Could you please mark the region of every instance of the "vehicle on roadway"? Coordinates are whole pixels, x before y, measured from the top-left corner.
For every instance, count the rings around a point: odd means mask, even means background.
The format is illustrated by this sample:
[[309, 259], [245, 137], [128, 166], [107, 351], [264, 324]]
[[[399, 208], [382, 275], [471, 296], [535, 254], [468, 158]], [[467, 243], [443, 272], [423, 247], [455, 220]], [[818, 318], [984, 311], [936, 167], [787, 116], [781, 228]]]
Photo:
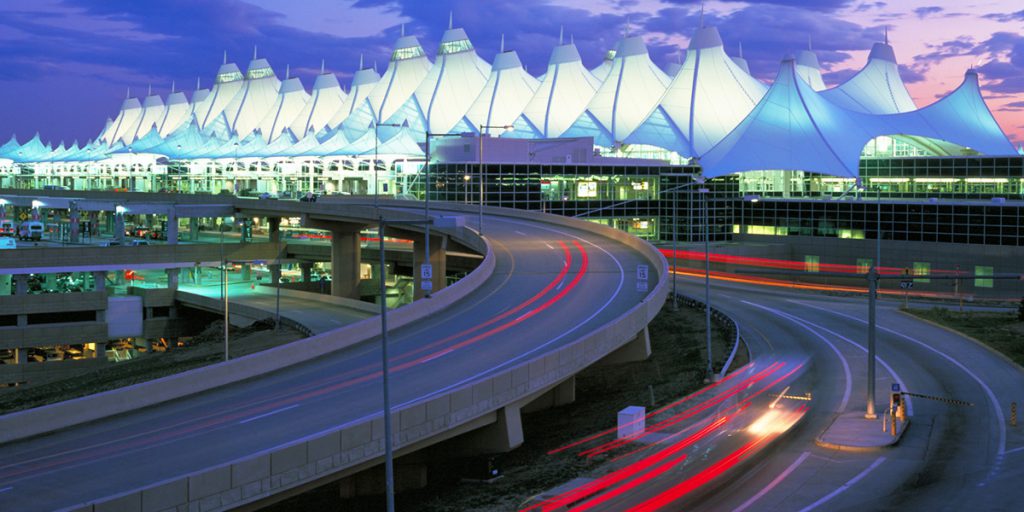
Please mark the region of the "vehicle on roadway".
[[41, 240], [44, 229], [44, 224], [40, 221], [26, 221], [19, 226], [18, 237], [21, 240], [28, 240], [37, 241]]
[[16, 229], [14, 221], [10, 219], [0, 219], [0, 237], [14, 237], [16, 233]]

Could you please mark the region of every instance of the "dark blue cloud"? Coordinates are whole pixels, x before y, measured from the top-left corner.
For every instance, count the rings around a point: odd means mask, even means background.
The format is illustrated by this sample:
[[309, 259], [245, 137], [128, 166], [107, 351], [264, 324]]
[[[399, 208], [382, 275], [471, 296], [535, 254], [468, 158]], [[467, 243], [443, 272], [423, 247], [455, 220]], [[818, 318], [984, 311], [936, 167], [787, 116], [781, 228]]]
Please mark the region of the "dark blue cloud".
[[981, 16], [987, 19], [991, 19], [1000, 22], [1005, 23], [1019, 21], [1024, 21], [1024, 10], [1023, 10], [1012, 13], [992, 13]]
[[917, 17], [922, 19], [927, 17], [931, 15], [940, 13], [944, 11], [943, 7], [935, 6], [926, 6], [922, 7], [916, 8], [913, 11]]

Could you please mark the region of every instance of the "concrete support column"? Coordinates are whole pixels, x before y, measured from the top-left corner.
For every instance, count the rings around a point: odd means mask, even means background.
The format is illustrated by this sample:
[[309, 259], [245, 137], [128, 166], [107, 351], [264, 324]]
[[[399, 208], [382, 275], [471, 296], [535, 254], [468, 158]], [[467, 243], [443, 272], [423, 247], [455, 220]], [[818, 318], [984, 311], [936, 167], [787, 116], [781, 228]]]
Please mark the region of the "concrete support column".
[[76, 202], [71, 200], [69, 207], [69, 243], [78, 243], [80, 239], [80, 212]]
[[179, 230], [178, 225], [178, 219], [174, 211], [168, 214], [166, 230], [166, 243], [172, 245], [178, 243], [178, 234]]
[[242, 264], [241, 273], [241, 277], [242, 281], [252, 281], [252, 268], [251, 263], [246, 262]]
[[194, 242], [198, 240], [199, 236], [199, 218], [193, 217], [189, 219], [189, 240]]
[[92, 273], [94, 281], [94, 288], [97, 292], [106, 290], [106, 277], [107, 271], [93, 271]]
[[278, 217], [268, 217], [267, 220], [268, 226], [268, 230], [269, 242], [274, 243], [280, 242], [280, 227], [281, 219]]
[[300, 266], [302, 279], [302, 282], [307, 283], [311, 282], [311, 275], [313, 264], [312, 262], [300, 262]]
[[598, 362], [599, 365], [604, 365], [619, 364], [629, 362], [643, 361], [649, 358], [651, 354], [651, 348], [649, 334], [647, 326], [634, 337], [634, 338], [621, 347]]
[[27, 348], [15, 348], [15, 364], [27, 364]]
[[29, 276], [26, 274], [18, 274], [14, 276], [15, 288], [14, 295], [28, 295], [28, 280]]
[[281, 264], [269, 264], [270, 278], [271, 282], [275, 286], [279, 286], [281, 282]]
[[95, 348], [95, 355], [96, 359], [102, 360], [106, 360], [106, 346], [105, 348], [106, 343], [105, 341], [101, 341], [94, 344]]
[[178, 290], [179, 281], [180, 269], [176, 268], [170, 268], [165, 270], [166, 274], [167, 274], [168, 284], [167, 288], [171, 290]]
[[361, 252], [359, 231], [344, 230], [344, 231], [332, 230], [331, 272], [331, 295], [339, 297], [358, 298], [358, 288], [360, 277]]
[[[432, 288], [429, 293], [435, 293], [446, 287], [446, 267], [447, 235], [430, 235], [430, 262], [432, 266]], [[415, 284], [415, 290], [414, 299], [420, 299], [426, 295], [427, 291], [422, 289], [421, 266], [424, 262], [424, 238], [421, 234], [418, 239], [414, 239], [413, 258], [413, 276]]]
[[197, 285], [197, 286], [202, 284], [202, 268], [198, 265], [193, 268], [193, 284]]
[[125, 220], [123, 214], [114, 213], [114, 225], [113, 227], [114, 231], [113, 235], [114, 239], [123, 243], [125, 238]]
[[575, 401], [576, 393], [576, 387], [575, 376], [572, 376], [526, 404], [522, 408], [522, 412], [527, 414], [571, 403]]
[[13, 294], [13, 279], [11, 274], [0, 275], [0, 296], [7, 296]]

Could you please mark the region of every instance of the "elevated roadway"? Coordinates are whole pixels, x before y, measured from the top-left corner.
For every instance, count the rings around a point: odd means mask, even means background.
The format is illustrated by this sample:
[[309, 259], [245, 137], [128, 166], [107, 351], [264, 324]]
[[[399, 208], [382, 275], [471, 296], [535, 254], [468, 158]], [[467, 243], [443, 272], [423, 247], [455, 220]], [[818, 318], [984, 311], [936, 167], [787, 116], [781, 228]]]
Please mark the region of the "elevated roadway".
[[[53, 432], [0, 444], [0, 508], [4, 510], [169, 510], [181, 507], [215, 510], [251, 503], [379, 464], [383, 453], [379, 338], [350, 344], [357, 331], [373, 333], [375, 318], [286, 346], [141, 386], [136, 390], [176, 396], [175, 387], [192, 387], [199, 381], [232, 381], [226, 374], [251, 372], [254, 377]], [[471, 430], [484, 450], [509, 449], [522, 441], [518, 409], [540, 396], [572, 396], [572, 375], [604, 357], [643, 357], [646, 349], [645, 326], [660, 308], [666, 294], [664, 259], [647, 244], [610, 228], [547, 215], [487, 209], [487, 259], [466, 280], [475, 286], [452, 291], [462, 283], [394, 312], [399, 327], [389, 330], [396, 448], [399, 455]], [[283, 216], [304, 210], [329, 219], [337, 206], [281, 203]], [[4, 427], [48, 419], [46, 411], [0, 417]], [[383, 210], [385, 217], [414, 217], [423, 213], [396, 203]], [[366, 210], [350, 207], [337, 215], [367, 219]], [[637, 265], [648, 267], [648, 282], [637, 284]], [[81, 411], [80, 403], [54, 412]], [[99, 397], [99, 403], [110, 407], [115, 400]], [[444, 308], [445, 296], [460, 294]], [[446, 215], [461, 214], [446, 204]], [[117, 400], [132, 400], [122, 392]]]

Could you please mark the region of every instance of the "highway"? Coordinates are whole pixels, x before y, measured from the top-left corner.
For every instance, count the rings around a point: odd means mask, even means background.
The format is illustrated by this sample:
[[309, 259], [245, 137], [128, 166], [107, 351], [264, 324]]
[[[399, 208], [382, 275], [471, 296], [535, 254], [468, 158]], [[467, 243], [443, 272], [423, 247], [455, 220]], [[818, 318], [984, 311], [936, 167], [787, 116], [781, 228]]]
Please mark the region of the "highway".
[[[301, 438], [370, 419], [381, 412], [380, 355], [378, 343], [366, 343], [256, 379], [48, 435], [0, 446], [0, 510], [33, 511], [74, 507], [260, 453]], [[647, 294], [638, 292], [632, 279], [638, 263], [651, 263], [623, 244], [585, 231], [511, 218], [495, 217], [487, 219], [488, 236], [497, 253], [494, 276], [445, 313], [391, 332], [392, 404], [399, 409], [558, 348], [597, 328], [638, 304]], [[652, 268], [651, 283], [657, 283], [657, 272]]]
[[[969, 340], [899, 312], [900, 301], [881, 301], [879, 312], [877, 406], [884, 411], [891, 383], [898, 382], [905, 391], [974, 403], [969, 407], [931, 399], [907, 398], [912, 422], [897, 446], [861, 452], [837, 450], [816, 445], [815, 441], [838, 413], [865, 410], [866, 326], [866, 300], [862, 297], [838, 297], [736, 283], [715, 282], [711, 302], [737, 320], [755, 358], [786, 361], [786, 353], [809, 356], [808, 375], [814, 397], [803, 421], [758, 457], [743, 458], [713, 484], [698, 480], [696, 469], [687, 466], [701, 453], [707, 460], [696, 463], [699, 469], [714, 468], [727, 458], [709, 448], [688, 451], [691, 460], [680, 459], [673, 468], [652, 465], [611, 487], [630, 486], [629, 482], [660, 473], [641, 486], [607, 500], [599, 496], [573, 504], [568, 510], [675, 510], [679, 509], [712, 511], [907, 510], [1018, 510], [1024, 493], [1018, 485], [1024, 473], [1024, 429], [1008, 427], [1009, 403], [1021, 400], [1020, 390], [1024, 388], [1024, 371], [1002, 357]], [[709, 435], [712, 447], [723, 442], [715, 438], [735, 435], [743, 430], [726, 423]], [[691, 278], [679, 278], [681, 290], [692, 296], [702, 296], [703, 283]], [[708, 420], [691, 424], [688, 434], [693, 436], [710, 420], [728, 417], [729, 410], [718, 406]], [[689, 406], [715, 400], [711, 392]]]

